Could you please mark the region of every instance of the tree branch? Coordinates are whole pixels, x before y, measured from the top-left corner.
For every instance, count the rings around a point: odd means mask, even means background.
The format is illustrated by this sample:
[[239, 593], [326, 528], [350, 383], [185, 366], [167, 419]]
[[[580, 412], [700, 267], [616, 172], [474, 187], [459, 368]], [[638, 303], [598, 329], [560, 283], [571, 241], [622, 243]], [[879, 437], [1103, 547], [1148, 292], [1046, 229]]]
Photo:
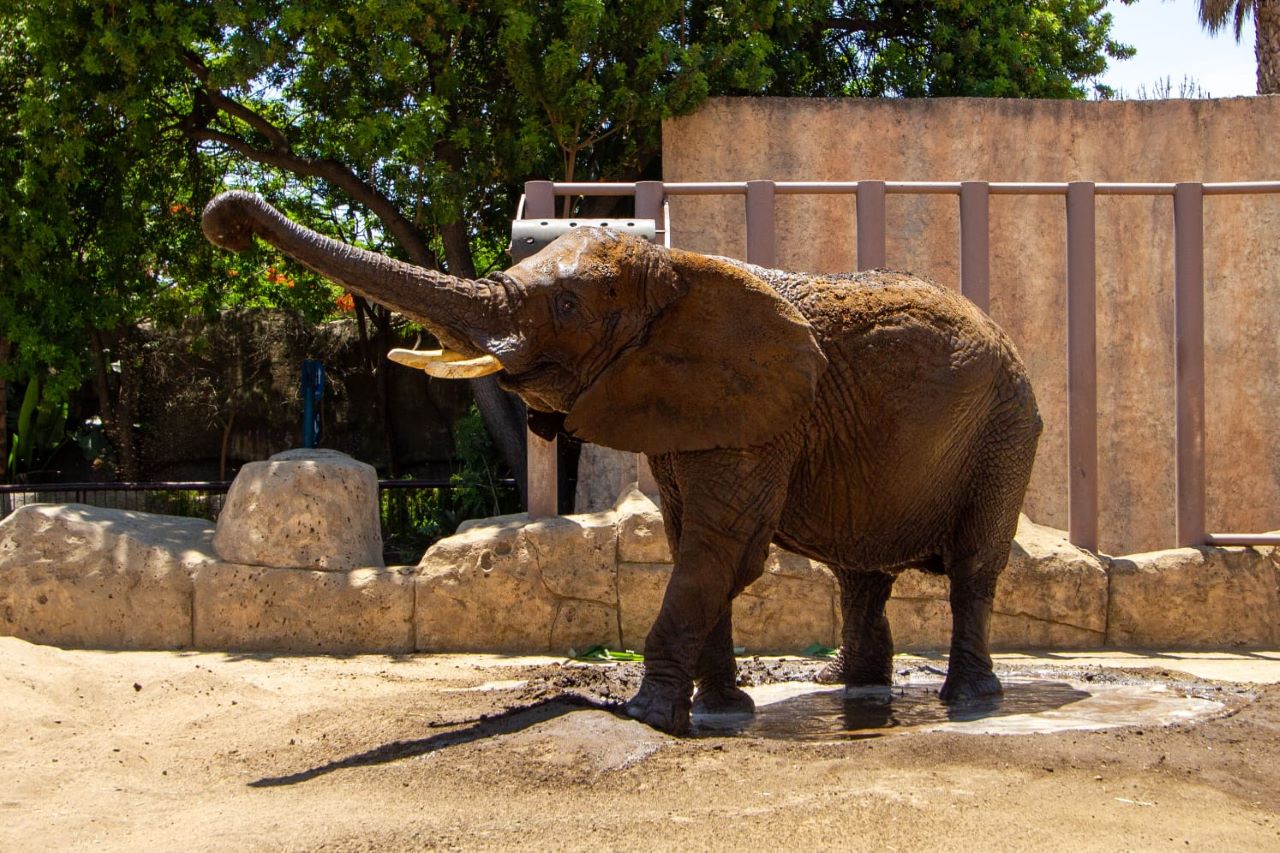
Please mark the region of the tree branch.
[[271, 148], [257, 146], [239, 137], [192, 122], [183, 127], [184, 134], [196, 142], [214, 142], [235, 151], [256, 162], [272, 166], [299, 176], [318, 177], [343, 190], [354, 201], [362, 205], [382, 222], [412, 263], [438, 270], [439, 262], [419, 231], [400, 212], [392, 202], [360, 178], [348, 166], [329, 158], [307, 158], [294, 153], [284, 132], [264, 117], [209, 85], [207, 68], [193, 55], [185, 55], [183, 61], [200, 82], [201, 90], [214, 110], [242, 120], [268, 140]]

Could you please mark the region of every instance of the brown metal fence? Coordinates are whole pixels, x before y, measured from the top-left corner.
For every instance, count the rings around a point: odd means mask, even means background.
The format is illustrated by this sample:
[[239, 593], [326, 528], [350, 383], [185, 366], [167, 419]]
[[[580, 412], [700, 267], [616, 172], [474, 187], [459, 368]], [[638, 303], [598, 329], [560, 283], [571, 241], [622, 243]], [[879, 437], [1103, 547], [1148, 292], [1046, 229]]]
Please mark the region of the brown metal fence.
[[[670, 183], [579, 183], [536, 181], [527, 183], [518, 216], [531, 219], [555, 217], [556, 196], [635, 196], [635, 217], [656, 220], [662, 241], [670, 246], [670, 218], [665, 199], [678, 195], [743, 195], [747, 262], [767, 267], [776, 265], [775, 197], [780, 194], [853, 194], [856, 206], [857, 266], [859, 270], [884, 267], [886, 238], [885, 198], [891, 193], [958, 196], [961, 292], [985, 311], [989, 309], [990, 257], [989, 196], [994, 195], [1054, 195], [1063, 197], [1067, 252], [1069, 536], [1073, 544], [1096, 551], [1098, 543], [1098, 484], [1095, 212], [1097, 195], [1169, 196], [1174, 237], [1176, 545], [1278, 545], [1280, 534], [1208, 533], [1205, 525], [1204, 196], [1280, 193], [1280, 181], [1221, 183], [1134, 183], [892, 182], [869, 180], [850, 182], [798, 182], [754, 180], [741, 182]], [[529, 503], [531, 516], [555, 514], [555, 445], [530, 434]], [[642, 488], [653, 490], [642, 458], [637, 465]]]

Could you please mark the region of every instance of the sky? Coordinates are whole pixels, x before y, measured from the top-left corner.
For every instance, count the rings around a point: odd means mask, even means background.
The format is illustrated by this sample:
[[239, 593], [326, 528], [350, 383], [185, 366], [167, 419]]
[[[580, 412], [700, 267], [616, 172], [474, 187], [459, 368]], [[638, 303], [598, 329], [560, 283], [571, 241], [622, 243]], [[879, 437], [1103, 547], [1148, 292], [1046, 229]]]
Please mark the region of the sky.
[[1206, 94], [1215, 98], [1256, 94], [1256, 68], [1253, 50], [1255, 30], [1251, 16], [1237, 45], [1231, 26], [1216, 36], [1211, 36], [1199, 25], [1197, 0], [1140, 0], [1131, 6], [1110, 2], [1107, 8], [1113, 15], [1113, 38], [1137, 48], [1137, 55], [1127, 61], [1110, 61], [1110, 69], [1099, 79], [1104, 83], [1124, 91], [1128, 97], [1136, 97], [1142, 85], [1150, 93], [1156, 81], [1170, 80], [1175, 98], [1184, 79], [1192, 78]]

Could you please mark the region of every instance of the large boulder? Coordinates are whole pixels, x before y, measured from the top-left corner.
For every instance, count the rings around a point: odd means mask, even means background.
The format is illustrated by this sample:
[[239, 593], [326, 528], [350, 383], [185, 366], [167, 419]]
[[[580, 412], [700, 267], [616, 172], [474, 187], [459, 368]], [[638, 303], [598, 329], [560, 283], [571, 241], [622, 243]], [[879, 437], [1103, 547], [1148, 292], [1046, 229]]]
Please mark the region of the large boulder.
[[414, 599], [411, 568], [357, 568], [342, 572], [268, 568], [218, 562], [203, 566], [194, 574], [194, 644], [197, 648], [300, 653], [403, 653], [413, 651]]
[[301, 568], [335, 571], [384, 566], [375, 469], [338, 451], [314, 449], [279, 452], [264, 462], [245, 464], [233, 483], [219, 518], [213, 545], [219, 557], [228, 562], [275, 568]]
[[[1039, 525], [1021, 516], [1009, 560], [998, 580], [992, 614], [990, 640], [994, 649], [1078, 649], [1099, 647], [1105, 643], [1108, 590], [1108, 568], [1101, 557], [1071, 545], [1063, 531]], [[948, 579], [910, 569], [898, 577], [887, 609], [896, 649], [918, 651], [948, 649], [950, 644], [951, 620]]]
[[423, 651], [477, 651], [562, 654], [600, 644], [618, 648], [616, 557], [617, 553], [614, 512], [544, 518], [530, 523], [525, 514], [495, 518], [467, 526], [429, 549], [419, 564], [416, 586], [416, 647]]
[[192, 573], [215, 562], [211, 546], [215, 527], [206, 521], [79, 505], [38, 504], [22, 507], [0, 522], [0, 633], [32, 641], [66, 646], [123, 649], [178, 649], [192, 647]]
[[[762, 576], [746, 588], [733, 604], [734, 644], [748, 652], [797, 652], [815, 642], [825, 645], [836, 642], [836, 594], [834, 578], [825, 566], [771, 545]], [[646, 635], [658, 613], [672, 569], [672, 559], [661, 512], [647, 496], [632, 486], [619, 500], [615, 508], [618, 543], [619, 620], [624, 647], [642, 651]]]
[[1280, 647], [1280, 550], [1245, 548], [1183, 548], [1114, 558], [1111, 562], [1111, 582], [1108, 613], [1108, 645], [1171, 648]]

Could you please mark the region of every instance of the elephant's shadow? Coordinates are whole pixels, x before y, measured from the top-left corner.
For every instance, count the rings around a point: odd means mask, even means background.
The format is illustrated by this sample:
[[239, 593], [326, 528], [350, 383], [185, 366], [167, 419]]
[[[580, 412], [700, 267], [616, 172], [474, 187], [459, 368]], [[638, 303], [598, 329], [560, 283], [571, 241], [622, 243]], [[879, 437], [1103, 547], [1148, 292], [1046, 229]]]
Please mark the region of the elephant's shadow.
[[[894, 730], [950, 722], [968, 722], [994, 717], [1050, 711], [1087, 698], [1092, 695], [1062, 681], [1006, 682], [1004, 696], [947, 704], [938, 699], [936, 684], [914, 684], [872, 692], [853, 693], [841, 688], [811, 690], [760, 706], [755, 715], [695, 716], [693, 737], [743, 736], [793, 740], [827, 740], [877, 737]], [[422, 738], [396, 741], [293, 773], [250, 781], [250, 787], [263, 788], [300, 784], [339, 770], [391, 763], [518, 732], [577, 711], [602, 710], [622, 717], [621, 705], [569, 693], [528, 705], [524, 705]]]
[[249, 787], [262, 788], [285, 786], [306, 782], [339, 770], [381, 765], [422, 756], [442, 750], [492, 738], [516, 733], [575, 711], [595, 709], [621, 715], [620, 706], [569, 693], [527, 705], [518, 706], [438, 733], [421, 738], [395, 741], [355, 754], [336, 759], [311, 768], [279, 776], [265, 777], [249, 783]]

